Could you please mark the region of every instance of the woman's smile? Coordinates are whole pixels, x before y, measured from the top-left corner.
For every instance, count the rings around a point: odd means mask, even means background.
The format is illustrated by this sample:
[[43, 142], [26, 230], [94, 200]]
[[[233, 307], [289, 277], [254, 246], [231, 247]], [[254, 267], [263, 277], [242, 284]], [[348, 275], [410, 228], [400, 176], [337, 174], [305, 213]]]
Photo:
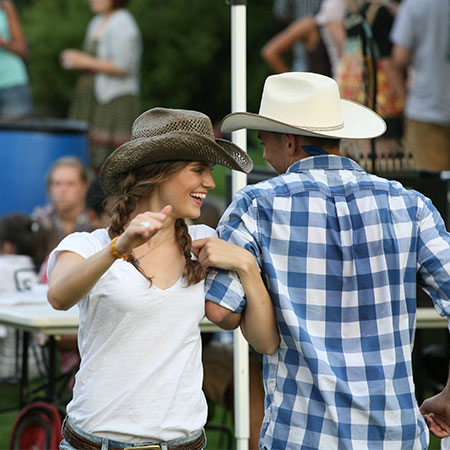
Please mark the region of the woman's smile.
[[173, 216], [177, 218], [197, 218], [200, 214], [200, 208], [203, 204], [209, 190], [215, 188], [215, 183], [211, 171], [211, 167], [204, 162], [194, 161], [176, 173], [169, 179], [162, 183], [158, 191], [160, 205], [156, 206], [163, 206], [169, 204], [173, 207]]

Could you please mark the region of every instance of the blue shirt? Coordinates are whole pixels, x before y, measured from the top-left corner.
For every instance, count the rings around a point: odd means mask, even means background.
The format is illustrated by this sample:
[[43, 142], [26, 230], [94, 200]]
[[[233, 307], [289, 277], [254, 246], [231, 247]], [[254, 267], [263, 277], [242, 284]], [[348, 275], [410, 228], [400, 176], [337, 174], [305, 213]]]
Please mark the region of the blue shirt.
[[[439, 214], [429, 199], [417, 192], [404, 189], [400, 183], [379, 178], [366, 172], [349, 158], [328, 155], [310, 157], [296, 162], [282, 175], [245, 188], [238, 193], [224, 215], [218, 228], [221, 238], [246, 248], [257, 258], [275, 307], [281, 342], [277, 353], [264, 357], [264, 380], [266, 392], [266, 409], [260, 443], [268, 449], [411, 449], [428, 447], [428, 431], [415, 399], [411, 358], [416, 316], [416, 286], [417, 280], [432, 298], [439, 314], [450, 316], [450, 237]], [[213, 271], [207, 279], [207, 298], [234, 311], [241, 311], [246, 301], [239, 280], [231, 278], [223, 271]]]

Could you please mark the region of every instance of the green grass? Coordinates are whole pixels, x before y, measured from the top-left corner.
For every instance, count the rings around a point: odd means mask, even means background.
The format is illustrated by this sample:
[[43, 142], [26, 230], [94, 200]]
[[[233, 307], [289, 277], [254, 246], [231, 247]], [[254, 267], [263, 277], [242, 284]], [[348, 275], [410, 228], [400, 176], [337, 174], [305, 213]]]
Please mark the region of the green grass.
[[[232, 450], [236, 448], [236, 442], [234, 436], [234, 431], [232, 415], [230, 412], [226, 411], [219, 405], [214, 405], [212, 411], [212, 416], [210, 417], [206, 426], [207, 446], [207, 450]], [[227, 444], [228, 441], [226, 433], [220, 429], [224, 427], [231, 431], [232, 435], [231, 443], [232, 443], [231, 449]], [[219, 427], [218, 429], [214, 427]]]
[[17, 415], [17, 411], [15, 409], [14, 411], [2, 413], [0, 415], [0, 449], [5, 450], [9, 448], [9, 441], [13, 423]]

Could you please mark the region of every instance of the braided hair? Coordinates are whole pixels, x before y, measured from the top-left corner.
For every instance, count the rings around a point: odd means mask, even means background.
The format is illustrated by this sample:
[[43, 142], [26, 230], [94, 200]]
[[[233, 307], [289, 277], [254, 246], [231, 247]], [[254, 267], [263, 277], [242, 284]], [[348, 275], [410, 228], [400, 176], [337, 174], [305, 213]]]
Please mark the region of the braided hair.
[[[121, 176], [118, 181], [121, 193], [108, 197], [106, 205], [106, 210], [111, 218], [111, 225], [109, 229], [109, 236], [113, 238], [123, 233], [132, 213], [134, 212], [139, 202], [150, 195], [159, 184], [167, 180], [177, 172], [181, 170], [188, 165], [191, 161], [165, 161], [163, 162], [156, 162], [139, 168], [131, 172], [126, 173]], [[188, 285], [195, 284], [205, 278], [205, 272], [198, 261], [192, 259], [192, 241], [186, 224], [184, 219], [180, 218], [175, 221], [175, 236], [181, 251], [186, 261], [183, 276], [187, 279]], [[151, 283], [152, 281], [143, 271], [132, 256], [127, 260], [134, 265]]]

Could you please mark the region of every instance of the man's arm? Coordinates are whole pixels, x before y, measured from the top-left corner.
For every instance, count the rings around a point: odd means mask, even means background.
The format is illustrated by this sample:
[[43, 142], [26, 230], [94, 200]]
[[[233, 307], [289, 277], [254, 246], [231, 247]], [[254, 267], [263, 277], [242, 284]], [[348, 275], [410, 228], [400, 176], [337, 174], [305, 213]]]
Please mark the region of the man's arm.
[[[210, 239], [197, 240], [192, 243], [193, 249], [203, 267], [208, 268], [219, 268], [211, 271], [205, 281], [206, 299], [210, 300], [239, 315], [233, 316], [228, 315], [225, 323], [223, 317], [213, 320], [235, 326], [238, 321], [244, 336], [257, 352], [269, 354], [275, 352], [279, 345], [280, 339], [271, 297], [259, 270], [261, 251], [259, 242], [255, 236], [264, 232], [262, 228], [258, 227], [258, 208], [257, 203], [252, 194], [244, 189], [237, 193], [218, 225], [218, 233], [221, 239]], [[208, 313], [212, 309], [220, 315], [224, 314], [222, 310], [206, 305]]]
[[[236, 272], [244, 290], [247, 302], [243, 311], [234, 313], [218, 305], [214, 306], [207, 302], [205, 308], [207, 317], [214, 322], [227, 329], [232, 329], [240, 325], [243, 335], [257, 352], [267, 354], [273, 354], [281, 343], [276, 321], [274, 308], [269, 294], [263, 281], [254, 256], [246, 249], [217, 238], [205, 238], [193, 241], [192, 247], [199, 261], [206, 270], [213, 267]], [[208, 293], [205, 298], [208, 300]]]
[[449, 368], [449, 375], [447, 383], [442, 392], [424, 401], [419, 409], [423, 415], [432, 434], [439, 438], [450, 437], [450, 366]]
[[[432, 299], [437, 312], [442, 316], [446, 316], [449, 320], [449, 332], [450, 330], [450, 285], [448, 281], [450, 277], [450, 235], [446, 229], [445, 224], [440, 214], [430, 200], [417, 192], [419, 203], [419, 233], [417, 259], [419, 269], [417, 273], [418, 277], [418, 282], [422, 288]], [[431, 432], [439, 438], [450, 436], [450, 368], [446, 386], [440, 393], [424, 401], [420, 408]]]
[[232, 311], [216, 303], [207, 300], [205, 306], [205, 313], [207, 318], [221, 327], [228, 330], [232, 330], [236, 328], [240, 325], [242, 313], [238, 312], [238, 313]]
[[409, 51], [406, 47], [399, 45], [394, 45], [392, 49], [391, 57], [385, 69], [397, 96], [404, 102], [407, 94], [407, 84], [404, 80], [405, 76], [404, 75], [411, 61], [411, 56]]
[[291, 70], [283, 58], [283, 54], [292, 48], [292, 47], [298, 40], [310, 48], [315, 48], [319, 39], [319, 32], [313, 17], [306, 17], [295, 21], [267, 42], [261, 50], [261, 56], [267, 63], [275, 73], [282, 73]]

